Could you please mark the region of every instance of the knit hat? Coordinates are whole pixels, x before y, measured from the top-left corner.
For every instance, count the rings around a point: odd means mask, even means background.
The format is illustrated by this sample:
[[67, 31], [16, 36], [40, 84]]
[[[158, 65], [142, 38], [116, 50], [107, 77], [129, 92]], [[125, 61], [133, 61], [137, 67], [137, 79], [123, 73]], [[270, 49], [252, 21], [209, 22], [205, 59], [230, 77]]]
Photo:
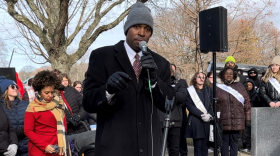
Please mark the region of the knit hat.
[[229, 62], [230, 61], [236, 63], [236, 62], [233, 56], [229, 56], [225, 59], [225, 63]]
[[275, 64], [280, 65], [280, 56], [276, 56], [272, 59], [271, 64]]
[[127, 19], [124, 26], [124, 31], [125, 35], [127, 35], [128, 29], [133, 26], [137, 24], [143, 24], [148, 25], [151, 29], [152, 32], [150, 33], [153, 33], [153, 28], [154, 22], [151, 14], [151, 10], [147, 7], [141, 2], [136, 2], [132, 7], [127, 17]]
[[8, 79], [7, 80], [5, 76], [1, 76], [0, 79], [0, 83], [1, 93], [3, 94], [10, 85], [17, 84], [12, 80]]

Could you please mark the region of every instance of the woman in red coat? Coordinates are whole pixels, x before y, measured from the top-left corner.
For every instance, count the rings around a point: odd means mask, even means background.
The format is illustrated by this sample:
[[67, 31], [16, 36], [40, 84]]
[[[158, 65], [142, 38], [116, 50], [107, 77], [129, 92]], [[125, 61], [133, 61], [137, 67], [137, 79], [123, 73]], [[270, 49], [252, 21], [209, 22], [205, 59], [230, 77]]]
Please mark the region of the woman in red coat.
[[60, 81], [57, 76], [49, 71], [41, 71], [35, 75], [32, 86], [33, 85], [34, 91], [38, 91], [38, 96], [32, 101], [29, 104], [26, 111], [24, 125], [24, 131], [27, 137], [29, 138], [28, 147], [29, 156], [69, 156], [69, 147], [65, 136], [66, 130], [66, 123], [64, 111], [63, 100], [57, 96], [54, 96], [56, 90], [60, 85]]

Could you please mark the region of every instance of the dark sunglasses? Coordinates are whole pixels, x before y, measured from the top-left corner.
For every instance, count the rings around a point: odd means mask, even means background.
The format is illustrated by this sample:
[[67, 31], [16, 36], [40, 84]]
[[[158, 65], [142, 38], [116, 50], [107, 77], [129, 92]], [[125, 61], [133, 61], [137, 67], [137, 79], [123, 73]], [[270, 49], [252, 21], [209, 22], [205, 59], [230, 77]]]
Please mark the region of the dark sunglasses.
[[251, 72], [248, 74], [256, 74], [256, 72]]
[[10, 85], [12, 89], [16, 89], [14, 88], [18, 89], [20, 88], [16, 85]]

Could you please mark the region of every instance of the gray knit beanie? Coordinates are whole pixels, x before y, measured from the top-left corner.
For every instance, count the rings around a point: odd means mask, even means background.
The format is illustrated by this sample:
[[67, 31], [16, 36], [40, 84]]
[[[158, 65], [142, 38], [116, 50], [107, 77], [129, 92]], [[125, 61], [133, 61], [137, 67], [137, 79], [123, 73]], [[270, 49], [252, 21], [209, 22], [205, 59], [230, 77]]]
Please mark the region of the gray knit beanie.
[[125, 35], [126, 35], [129, 28], [137, 24], [143, 24], [148, 25], [151, 29], [152, 32], [150, 33], [153, 33], [153, 26], [154, 22], [151, 14], [151, 10], [147, 7], [141, 2], [136, 2], [132, 7], [127, 17], [127, 21], [125, 23], [124, 27], [124, 31]]

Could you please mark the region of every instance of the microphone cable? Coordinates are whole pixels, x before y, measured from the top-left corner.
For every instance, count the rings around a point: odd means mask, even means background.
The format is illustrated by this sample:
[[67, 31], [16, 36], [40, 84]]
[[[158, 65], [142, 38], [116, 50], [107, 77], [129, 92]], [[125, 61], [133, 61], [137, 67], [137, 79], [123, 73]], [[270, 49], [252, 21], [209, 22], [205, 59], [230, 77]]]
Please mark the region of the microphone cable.
[[153, 109], [154, 105], [153, 101], [152, 90], [150, 79], [149, 69], [146, 69], [148, 77], [148, 85], [151, 97], [152, 106], [151, 117], [151, 127], [150, 125], [151, 129], [151, 134], [152, 148], [152, 156], [153, 156], [153, 147], [154, 149], [153, 142], [153, 127], [152, 122], [153, 124], [152, 120], [153, 122], [152, 118], [153, 120]]
[[[151, 114], [151, 118], [150, 116], [151, 120], [151, 138], [152, 144], [151, 142], [152, 146], [152, 156], [153, 156], [154, 145], [153, 142], [153, 114], [154, 110], [153, 109], [154, 105], [152, 93], [152, 88], [150, 78], [149, 69], [146, 69], [148, 77], [148, 86], [151, 97], [152, 107]], [[139, 46], [142, 52], [148, 52], [147, 49], [147, 43], [145, 41], [141, 41], [139, 44]]]

